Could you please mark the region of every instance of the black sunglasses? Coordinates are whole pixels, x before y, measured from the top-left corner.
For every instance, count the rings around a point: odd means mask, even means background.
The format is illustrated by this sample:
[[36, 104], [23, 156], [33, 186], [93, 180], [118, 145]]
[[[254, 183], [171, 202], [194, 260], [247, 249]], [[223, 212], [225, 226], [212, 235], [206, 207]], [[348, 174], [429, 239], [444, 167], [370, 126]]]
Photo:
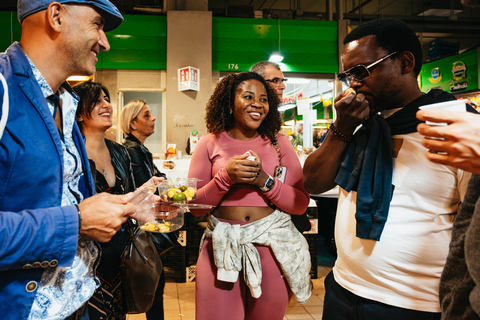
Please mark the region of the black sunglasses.
[[279, 78], [275, 77], [277, 78], [269, 79], [265, 79], [266, 82], [270, 82], [276, 85], [280, 85], [283, 82], [284, 83], [288, 81], [288, 79], [284, 78], [283, 79]]
[[347, 70], [342, 73], [338, 74], [337, 78], [347, 86], [350, 86], [350, 78], [353, 77], [357, 81], [363, 81], [371, 76], [370, 69], [395, 54], [397, 52], [393, 52], [366, 66], [360, 64], [351, 68]]

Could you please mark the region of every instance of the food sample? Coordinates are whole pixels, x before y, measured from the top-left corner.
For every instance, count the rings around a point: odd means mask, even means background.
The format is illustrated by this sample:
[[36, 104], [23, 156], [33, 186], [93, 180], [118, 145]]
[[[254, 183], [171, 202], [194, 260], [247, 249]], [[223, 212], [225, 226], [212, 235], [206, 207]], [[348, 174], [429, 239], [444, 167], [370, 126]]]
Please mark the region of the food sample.
[[166, 192], [162, 192], [161, 196], [162, 200], [166, 201], [181, 202], [187, 200], [185, 201], [190, 201], [194, 199], [196, 194], [196, 189], [193, 187], [191, 187], [182, 186], [177, 188], [175, 187], [167, 189]]
[[303, 151], [305, 155], [309, 155], [315, 151], [316, 149], [315, 147], [305, 148], [304, 146]]
[[181, 228], [184, 224], [184, 210], [172, 205], [165, 204], [164, 202], [159, 202], [147, 209], [136, 213], [135, 217], [141, 230], [149, 232], [160, 233], [166, 233], [175, 231]]
[[141, 229], [148, 232], [153, 232], [166, 233], [172, 231], [173, 227], [173, 223], [166, 221], [162, 221], [160, 222], [148, 222], [143, 225], [140, 226], [140, 230]]
[[197, 190], [197, 178], [178, 178], [174, 180], [165, 180], [160, 183], [159, 188], [159, 194], [161, 198], [164, 202], [169, 202], [184, 203], [195, 199]]
[[176, 153], [176, 148], [172, 146], [171, 146], [169, 147], [168, 147], [166, 151], [165, 158], [172, 157], [174, 157]]
[[176, 165], [175, 164], [174, 162], [170, 160], [167, 160], [163, 162], [163, 168], [168, 169], [174, 169]]

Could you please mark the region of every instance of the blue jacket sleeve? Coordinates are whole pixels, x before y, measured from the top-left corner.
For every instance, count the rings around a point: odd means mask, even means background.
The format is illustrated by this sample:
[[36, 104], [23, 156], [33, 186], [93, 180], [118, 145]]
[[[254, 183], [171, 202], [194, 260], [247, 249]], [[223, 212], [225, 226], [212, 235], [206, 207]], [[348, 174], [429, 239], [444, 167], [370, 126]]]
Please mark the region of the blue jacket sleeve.
[[29, 210], [18, 212], [0, 211], [0, 261], [0, 271], [8, 270], [21, 269], [27, 264], [31, 264], [39, 260], [39, 262], [57, 260], [59, 266], [65, 267], [72, 265], [75, 255], [78, 239], [78, 214], [75, 206], [66, 206], [41, 209]]

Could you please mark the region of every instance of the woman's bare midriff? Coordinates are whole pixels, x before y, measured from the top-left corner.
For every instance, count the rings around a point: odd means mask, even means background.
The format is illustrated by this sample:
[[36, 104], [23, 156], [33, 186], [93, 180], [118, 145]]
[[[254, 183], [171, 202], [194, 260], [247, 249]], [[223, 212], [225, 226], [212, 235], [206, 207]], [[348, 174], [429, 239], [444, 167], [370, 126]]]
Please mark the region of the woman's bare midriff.
[[271, 214], [275, 210], [270, 207], [244, 207], [240, 206], [240, 207], [237, 206], [233, 207], [226, 206], [222, 207], [218, 207], [210, 213], [217, 218], [235, 221], [255, 221], [263, 218]]

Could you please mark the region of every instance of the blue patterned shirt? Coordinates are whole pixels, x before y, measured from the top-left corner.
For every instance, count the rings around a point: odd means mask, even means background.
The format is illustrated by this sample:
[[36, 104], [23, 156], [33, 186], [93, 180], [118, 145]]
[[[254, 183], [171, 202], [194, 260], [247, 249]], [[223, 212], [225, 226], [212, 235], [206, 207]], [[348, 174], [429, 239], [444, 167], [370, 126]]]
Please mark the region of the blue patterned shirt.
[[[89, 300], [97, 286], [95, 275], [96, 262], [99, 255], [99, 250], [95, 242], [79, 238], [76, 254], [72, 267], [57, 267], [47, 268], [43, 273], [28, 320], [53, 319], [64, 319], [78, 309]], [[77, 204], [83, 200], [83, 196], [78, 188], [79, 180], [83, 174], [80, 155], [74, 143], [72, 133], [78, 101], [78, 97], [71, 94], [63, 85], [57, 93], [60, 101], [63, 121], [63, 136], [62, 147], [64, 159], [62, 193], [62, 206]], [[28, 59], [33, 72], [45, 98], [55, 94], [36, 66]], [[56, 106], [47, 98], [48, 105], [53, 117]]]

